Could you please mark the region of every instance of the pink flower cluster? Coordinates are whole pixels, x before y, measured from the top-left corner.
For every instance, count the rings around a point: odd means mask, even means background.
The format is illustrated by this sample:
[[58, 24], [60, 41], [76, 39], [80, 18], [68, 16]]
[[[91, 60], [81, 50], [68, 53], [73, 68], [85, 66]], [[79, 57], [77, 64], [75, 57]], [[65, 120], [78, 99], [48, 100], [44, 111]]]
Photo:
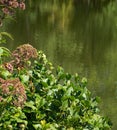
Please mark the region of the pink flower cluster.
[[13, 104], [15, 106], [19, 107], [23, 107], [23, 106], [26, 101], [27, 97], [26, 95], [25, 88], [22, 84], [18, 78], [14, 79], [9, 79], [5, 80], [1, 78], [0, 79], [0, 102], [4, 102], [4, 100], [8, 97], [12, 96], [12, 99], [11, 104]]
[[2, 5], [2, 10], [5, 15], [10, 14], [14, 13], [13, 12], [13, 9], [19, 8], [23, 10], [25, 9], [25, 3], [24, 2], [26, 1], [22, 0], [18, 1], [19, 0], [0, 0], [0, 5]]
[[17, 49], [13, 51], [11, 57], [12, 55], [12, 57], [11, 61], [8, 62], [3, 64], [2, 67], [7, 70], [11, 73], [12, 73], [14, 69], [21, 69], [25, 67], [30, 67], [31, 63], [29, 64], [26, 63], [33, 58], [37, 58], [38, 54], [37, 50], [32, 46], [29, 44], [22, 44], [24, 45], [20, 45], [20, 46], [16, 48]]
[[12, 64], [10, 63], [6, 63], [2, 66], [6, 68], [4, 69], [6, 69], [11, 73], [12, 73], [14, 68]]
[[17, 68], [21, 68], [25, 66], [28, 60], [30, 60], [32, 58], [36, 58], [38, 56], [37, 51], [34, 47], [29, 44], [22, 44], [24, 45], [20, 45], [20, 46], [16, 48], [17, 49], [13, 51], [12, 55], [13, 59], [10, 63]]

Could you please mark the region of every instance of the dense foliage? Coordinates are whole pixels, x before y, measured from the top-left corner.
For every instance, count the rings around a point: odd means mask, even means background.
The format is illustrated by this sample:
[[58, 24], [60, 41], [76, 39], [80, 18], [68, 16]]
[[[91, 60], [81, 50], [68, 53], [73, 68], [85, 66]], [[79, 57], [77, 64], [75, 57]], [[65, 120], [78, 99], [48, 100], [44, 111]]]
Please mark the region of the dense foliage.
[[[64, 130], [109, 130], [111, 127], [110, 121], [106, 118], [100, 115], [99, 114], [98, 102], [99, 98], [95, 97], [92, 97], [90, 91], [86, 88], [87, 82], [86, 78], [80, 78], [78, 74], [72, 75], [68, 73], [65, 73], [63, 68], [59, 67], [55, 70], [52, 65], [46, 58], [42, 51], [38, 51], [29, 44], [25, 44], [20, 46], [16, 50], [11, 53], [4, 48], [0, 48], [0, 58], [1, 62], [0, 67], [0, 123], [0, 130], [20, 130], [18, 129], [25, 130], [57, 130], [55, 129]], [[9, 55], [9, 58], [5, 57]]]

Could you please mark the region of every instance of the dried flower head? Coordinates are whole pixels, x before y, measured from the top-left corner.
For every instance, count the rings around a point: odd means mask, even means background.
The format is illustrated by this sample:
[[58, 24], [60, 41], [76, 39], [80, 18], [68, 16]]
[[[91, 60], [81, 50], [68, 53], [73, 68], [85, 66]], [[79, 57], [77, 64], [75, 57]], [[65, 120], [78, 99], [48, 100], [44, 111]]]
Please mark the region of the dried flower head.
[[37, 50], [35, 48], [28, 44], [23, 44], [25, 45], [22, 45], [16, 48], [17, 49], [13, 51], [12, 55], [13, 59], [11, 63], [14, 65], [16, 65], [14, 66], [18, 68], [19, 67], [24, 67], [25, 63], [30, 59], [32, 58], [36, 58], [37, 56]]
[[4, 65], [5, 69], [6, 69], [10, 72], [12, 73], [13, 71], [13, 65], [10, 63], [5, 63]]
[[27, 98], [25, 90], [25, 88], [22, 84], [18, 78], [14, 79], [9, 79], [5, 80], [1, 78], [0, 79], [0, 93], [1, 91], [0, 98], [1, 103], [6, 97], [11, 96], [12, 96], [12, 99], [11, 104], [12, 104], [18, 107], [23, 107], [24, 104]]
[[7, 7], [3, 7], [5, 8], [2, 8], [3, 13], [6, 14], [10, 14], [10, 12], [8, 8]]
[[9, 10], [15, 8], [19, 8], [24, 10], [25, 8], [25, 2], [24, 4], [25, 0], [19, 0], [21, 1], [15, 0], [0, 0], [0, 5], [1, 3], [3, 7], [7, 7]]

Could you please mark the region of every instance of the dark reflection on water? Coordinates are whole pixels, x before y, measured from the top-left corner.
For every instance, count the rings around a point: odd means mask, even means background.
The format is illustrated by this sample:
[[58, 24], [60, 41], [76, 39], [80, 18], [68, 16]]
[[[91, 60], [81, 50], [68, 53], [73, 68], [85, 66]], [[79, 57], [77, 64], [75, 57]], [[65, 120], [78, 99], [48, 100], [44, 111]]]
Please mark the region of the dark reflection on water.
[[16, 20], [8, 23], [6, 23], [5, 27], [7, 31], [11, 33], [15, 37], [14, 41], [9, 41], [8, 45], [10, 49], [13, 49], [20, 44], [26, 43], [30, 43], [37, 48], [43, 50], [47, 56], [50, 61], [55, 65], [60, 65], [64, 67], [67, 72], [73, 73], [78, 72], [82, 76], [87, 77], [88, 81], [88, 87], [92, 92], [93, 95], [101, 96], [102, 100], [100, 104], [102, 114], [107, 115], [112, 119], [114, 125], [113, 130], [117, 129], [117, 122], [116, 124], [117, 116], [117, 77], [117, 50], [117, 9], [116, 7], [117, 3], [116, 1], [108, 3], [109, 1], [98, 4], [94, 3], [86, 3], [86, 1], [76, 0], [68, 0], [70, 1], [64, 0], [35, 0], [36, 5], [30, 2], [28, 6], [26, 11], [17, 13]]

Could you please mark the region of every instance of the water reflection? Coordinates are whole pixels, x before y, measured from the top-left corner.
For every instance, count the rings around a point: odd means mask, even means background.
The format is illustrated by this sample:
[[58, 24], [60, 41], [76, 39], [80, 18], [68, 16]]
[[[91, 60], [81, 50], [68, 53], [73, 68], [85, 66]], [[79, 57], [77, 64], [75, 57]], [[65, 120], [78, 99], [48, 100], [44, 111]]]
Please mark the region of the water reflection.
[[29, 6], [25, 12], [18, 12], [16, 18], [17, 21], [6, 23], [5, 27], [8, 32], [12, 33], [15, 39], [12, 43], [9, 40], [9, 48], [13, 49], [20, 44], [26, 43], [28, 42], [32, 44], [37, 48], [43, 50], [52, 63], [56, 65], [62, 65], [67, 72], [73, 73], [77, 72], [81, 75], [87, 77], [89, 82], [88, 86], [94, 96], [95, 95], [100, 96], [102, 99], [101, 106], [100, 104], [102, 114], [108, 115], [112, 120], [114, 124], [113, 130], [117, 129], [117, 123], [116, 125], [117, 115], [117, 81], [116, 77], [117, 73], [117, 59], [116, 61], [117, 53], [117, 36], [116, 38], [117, 30], [117, 11], [116, 6], [117, 2], [115, 1], [109, 3], [109, 0], [99, 4], [93, 3], [89, 0], [89, 4], [84, 0], [58, 0], [35, 0], [35, 4], [30, 0]]

